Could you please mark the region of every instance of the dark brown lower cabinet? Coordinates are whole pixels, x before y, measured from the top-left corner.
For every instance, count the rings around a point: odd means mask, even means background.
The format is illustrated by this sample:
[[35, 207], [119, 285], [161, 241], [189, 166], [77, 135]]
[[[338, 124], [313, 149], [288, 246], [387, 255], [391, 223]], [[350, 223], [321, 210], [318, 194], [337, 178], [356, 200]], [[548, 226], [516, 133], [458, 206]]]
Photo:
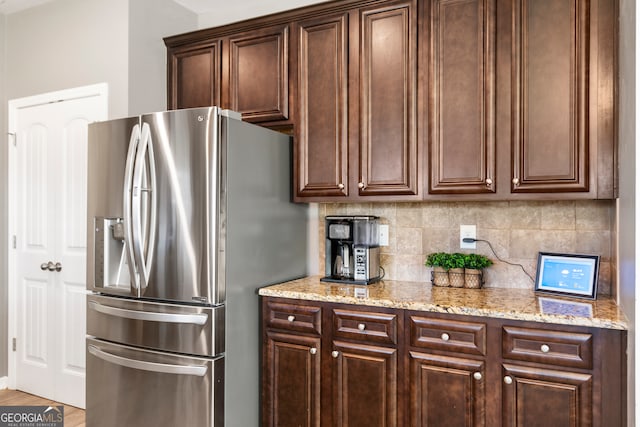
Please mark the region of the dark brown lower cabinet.
[[503, 426], [550, 427], [591, 426], [594, 414], [592, 405], [593, 379], [592, 374], [562, 371], [552, 369], [503, 364]]
[[409, 355], [410, 363], [409, 379], [410, 387], [411, 415], [411, 426], [449, 426], [454, 427], [485, 426], [485, 361], [455, 357], [436, 355], [420, 352], [411, 351]]
[[364, 306], [263, 297], [263, 426], [359, 426], [483, 427], [622, 427], [626, 425], [626, 331], [618, 330]]
[[333, 387], [334, 391], [332, 400], [334, 417], [334, 425], [343, 426], [392, 427], [398, 425], [397, 400], [397, 350], [394, 348], [334, 341], [331, 355], [335, 360], [334, 366]]
[[268, 332], [266, 336], [265, 355], [266, 372], [263, 399], [265, 406], [273, 410], [263, 414], [264, 418], [263, 426], [320, 427], [320, 338], [273, 332]]

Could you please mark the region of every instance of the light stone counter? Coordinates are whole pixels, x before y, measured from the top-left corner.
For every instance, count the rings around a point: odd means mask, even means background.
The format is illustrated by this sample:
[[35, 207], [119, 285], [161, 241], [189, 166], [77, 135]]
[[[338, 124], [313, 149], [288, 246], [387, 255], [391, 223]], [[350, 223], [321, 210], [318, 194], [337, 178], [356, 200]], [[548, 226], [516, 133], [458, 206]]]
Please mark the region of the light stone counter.
[[344, 284], [326, 283], [319, 280], [321, 276], [313, 276], [261, 288], [258, 295], [264, 296], [316, 301], [403, 309], [519, 320], [624, 330], [628, 328], [627, 321], [624, 314], [611, 298], [600, 297], [596, 300], [564, 298], [548, 294], [538, 294], [531, 290], [499, 288], [469, 289], [432, 287], [431, 283], [386, 280], [366, 286]]

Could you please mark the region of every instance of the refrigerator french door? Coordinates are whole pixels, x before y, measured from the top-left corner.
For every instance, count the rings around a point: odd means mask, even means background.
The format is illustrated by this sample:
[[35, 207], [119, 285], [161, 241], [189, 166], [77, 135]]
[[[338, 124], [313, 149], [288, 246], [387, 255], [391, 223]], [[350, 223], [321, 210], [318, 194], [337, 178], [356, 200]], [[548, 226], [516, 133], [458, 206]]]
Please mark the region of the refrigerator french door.
[[[87, 425], [100, 427], [130, 425], [176, 426], [259, 426], [259, 305], [256, 288], [306, 275], [306, 206], [291, 203], [291, 142], [289, 137], [241, 121], [238, 114], [213, 107], [163, 112], [89, 125], [88, 233], [87, 298]], [[176, 417], [189, 421], [176, 423]]]

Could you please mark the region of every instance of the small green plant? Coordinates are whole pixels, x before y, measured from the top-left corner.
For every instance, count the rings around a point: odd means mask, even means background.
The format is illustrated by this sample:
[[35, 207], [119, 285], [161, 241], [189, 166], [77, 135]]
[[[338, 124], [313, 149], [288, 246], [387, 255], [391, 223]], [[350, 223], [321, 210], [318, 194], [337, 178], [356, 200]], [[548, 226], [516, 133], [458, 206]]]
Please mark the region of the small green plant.
[[488, 258], [486, 256], [474, 253], [463, 254], [464, 259], [463, 262], [464, 268], [480, 270], [484, 268], [488, 267], [494, 263]]
[[465, 267], [466, 254], [458, 253], [454, 253], [449, 255], [449, 261], [450, 269], [466, 268]]
[[438, 252], [436, 253], [432, 253], [428, 255], [424, 265], [434, 267], [441, 267], [447, 271], [450, 267], [450, 254], [443, 252]]

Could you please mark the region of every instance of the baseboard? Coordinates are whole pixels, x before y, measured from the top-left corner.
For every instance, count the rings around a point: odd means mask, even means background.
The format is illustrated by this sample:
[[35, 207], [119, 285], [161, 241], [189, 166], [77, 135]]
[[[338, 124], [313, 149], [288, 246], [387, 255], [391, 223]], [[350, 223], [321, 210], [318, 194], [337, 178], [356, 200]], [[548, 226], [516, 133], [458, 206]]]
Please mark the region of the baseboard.
[[8, 377], [4, 376], [6, 377], [0, 377], [0, 390], [7, 389], [8, 387]]

